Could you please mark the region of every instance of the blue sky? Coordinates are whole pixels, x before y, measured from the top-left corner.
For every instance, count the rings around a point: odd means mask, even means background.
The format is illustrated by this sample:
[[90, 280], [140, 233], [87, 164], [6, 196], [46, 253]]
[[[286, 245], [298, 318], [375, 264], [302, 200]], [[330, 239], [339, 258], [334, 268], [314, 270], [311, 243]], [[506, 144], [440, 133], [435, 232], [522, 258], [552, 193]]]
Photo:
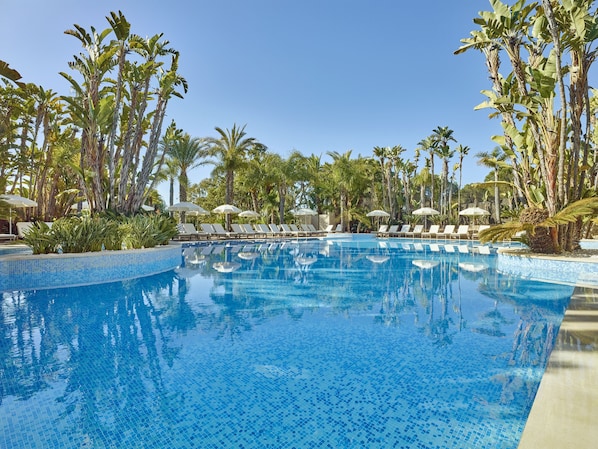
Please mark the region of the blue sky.
[[[452, 53], [476, 26], [472, 23], [479, 11], [491, 9], [488, 0], [421, 0], [408, 2], [396, 0], [180, 0], [163, 1], [145, 0], [105, 0], [98, 2], [79, 0], [22, 0], [3, 3], [0, 21], [1, 58], [23, 75], [23, 81], [36, 83], [62, 94], [68, 94], [68, 85], [57, 72], [69, 72], [67, 64], [80, 50], [77, 39], [63, 33], [74, 25], [101, 30], [108, 27], [105, 17], [112, 11], [121, 10], [132, 25], [132, 32], [144, 36], [161, 33], [180, 54], [180, 71], [190, 85], [184, 100], [173, 99], [169, 105], [167, 122], [174, 119], [179, 127], [195, 137], [215, 136], [214, 127], [231, 128], [233, 124], [246, 125], [246, 132], [285, 157], [295, 149], [306, 155], [317, 154], [328, 160], [326, 153], [353, 151], [353, 155], [370, 156], [374, 146], [401, 145], [408, 150], [404, 156], [411, 157], [419, 141], [430, 135], [438, 125], [453, 129], [457, 143], [471, 147], [464, 169], [464, 183], [481, 181], [489, 170], [478, 165], [474, 154], [494, 148], [490, 136], [501, 133], [498, 121], [488, 119], [488, 111], [474, 111], [473, 107], [485, 100], [479, 91], [490, 87], [482, 54], [474, 52], [456, 56]], [[191, 181], [196, 182], [210, 174], [210, 166], [192, 171]], [[164, 196], [166, 184], [159, 189]]]

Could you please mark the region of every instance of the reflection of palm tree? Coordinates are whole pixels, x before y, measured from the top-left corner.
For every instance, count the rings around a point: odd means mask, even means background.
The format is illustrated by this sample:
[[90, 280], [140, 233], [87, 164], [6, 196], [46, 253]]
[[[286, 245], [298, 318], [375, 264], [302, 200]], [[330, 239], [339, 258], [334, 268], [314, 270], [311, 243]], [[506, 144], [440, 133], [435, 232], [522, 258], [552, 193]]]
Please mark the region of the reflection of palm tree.
[[[33, 355], [39, 352], [39, 358], [21, 359], [22, 367], [42, 379], [52, 372], [52, 377], [65, 377], [66, 387], [62, 395], [57, 398], [57, 404], [62, 404], [63, 412], [59, 415], [76, 425], [72, 435], [85, 435], [89, 441], [104, 441], [107, 437], [120, 447], [133, 446], [123, 436], [137, 433], [129, 430], [138, 426], [133, 417], [154, 416], [166, 425], [177, 418], [170, 413], [180, 405], [180, 397], [167, 394], [163, 380], [160, 355], [169, 351], [169, 331], [160, 324], [161, 311], [159, 301], [161, 291], [172, 286], [173, 276], [172, 272], [152, 277], [150, 282], [147, 278], [111, 284], [101, 289], [94, 287], [81, 287], [76, 299], [70, 293], [35, 291], [24, 293], [23, 320], [16, 320], [15, 325], [20, 328], [18, 335], [33, 335], [33, 329], [39, 330], [39, 350], [25, 352]], [[25, 394], [47, 388], [42, 382], [32, 382], [24, 375], [18, 377], [26, 382]], [[16, 347], [33, 346], [34, 342], [22, 338]], [[58, 350], [69, 354], [58, 356]], [[160, 412], [166, 409], [170, 410], [166, 415]], [[7, 347], [13, 347], [12, 341]]]

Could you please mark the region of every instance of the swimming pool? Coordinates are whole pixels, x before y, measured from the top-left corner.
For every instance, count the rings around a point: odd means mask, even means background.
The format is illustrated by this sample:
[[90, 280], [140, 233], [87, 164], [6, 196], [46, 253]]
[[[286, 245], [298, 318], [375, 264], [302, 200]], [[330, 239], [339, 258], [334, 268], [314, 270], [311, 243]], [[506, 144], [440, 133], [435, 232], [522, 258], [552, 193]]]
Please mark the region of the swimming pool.
[[0, 446], [8, 448], [124, 447], [129, 448], [322, 448], [516, 448], [573, 287], [529, 281], [495, 272], [495, 256], [482, 256], [466, 245], [403, 245], [404, 240], [338, 239], [330, 240], [206, 244], [184, 247], [184, 263], [179, 269], [153, 276], [102, 285], [3, 293], [1, 310], [0, 372]]

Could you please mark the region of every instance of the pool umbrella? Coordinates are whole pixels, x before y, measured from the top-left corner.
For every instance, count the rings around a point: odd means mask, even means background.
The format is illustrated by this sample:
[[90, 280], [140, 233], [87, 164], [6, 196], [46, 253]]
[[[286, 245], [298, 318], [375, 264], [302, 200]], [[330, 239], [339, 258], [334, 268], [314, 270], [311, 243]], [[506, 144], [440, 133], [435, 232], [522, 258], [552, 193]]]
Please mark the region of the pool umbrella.
[[239, 213], [239, 217], [250, 218], [256, 218], [260, 217], [260, 214], [258, 212], [251, 210], [246, 210]]
[[170, 212], [182, 212], [195, 213], [198, 215], [207, 215], [210, 213], [198, 205], [191, 202], [180, 202], [172, 205], [166, 209]]
[[312, 216], [317, 214], [318, 213], [314, 210], [309, 208], [300, 208], [292, 210], [291, 209], [291, 213], [296, 216]]
[[376, 217], [378, 218], [378, 227], [380, 227], [380, 222], [382, 218], [386, 218], [390, 217], [390, 214], [385, 211], [381, 210], [373, 210], [366, 214], [366, 216], [371, 218]]
[[417, 209], [412, 212], [413, 215], [424, 216], [424, 228], [427, 228], [427, 216], [432, 215], [438, 215], [439, 211], [429, 207], [424, 207]]
[[213, 210], [214, 213], [220, 213], [225, 215], [226, 221], [226, 227], [227, 231], [230, 231], [230, 215], [233, 214], [239, 214], [242, 210], [233, 205], [228, 204], [224, 204], [219, 206], [214, 209]]
[[390, 217], [390, 214], [382, 210], [373, 210], [370, 212], [365, 216], [371, 217], [375, 217], [386, 218]]
[[202, 207], [201, 210], [194, 210], [187, 212], [188, 215], [193, 216], [206, 215], [210, 215], [210, 213], [204, 209]]
[[6, 194], [0, 195], [0, 200], [5, 203], [9, 205], [9, 233], [12, 234], [12, 208], [24, 208], [37, 207], [37, 202], [24, 197], [18, 195]]
[[297, 208], [299, 209], [295, 209], [291, 210], [291, 213], [296, 217], [305, 217], [317, 215], [317, 213], [315, 210], [308, 208]]
[[473, 219], [473, 223], [475, 224], [476, 217], [477, 217], [489, 215], [491, 213], [486, 210], [479, 207], [469, 207], [459, 212], [459, 215], [462, 216], [472, 217]]

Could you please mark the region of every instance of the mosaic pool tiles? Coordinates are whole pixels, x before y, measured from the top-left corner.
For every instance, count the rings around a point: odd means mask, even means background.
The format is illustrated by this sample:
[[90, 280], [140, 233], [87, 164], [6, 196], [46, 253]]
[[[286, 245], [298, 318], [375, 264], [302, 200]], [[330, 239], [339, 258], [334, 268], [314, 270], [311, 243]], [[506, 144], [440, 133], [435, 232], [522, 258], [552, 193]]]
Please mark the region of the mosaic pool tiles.
[[41, 257], [13, 256], [0, 260], [0, 291], [5, 291], [18, 289], [51, 288], [65, 286], [82, 285], [128, 279], [158, 273], [175, 268], [182, 263], [180, 247], [176, 245], [143, 250], [127, 251], [107, 251], [99, 253], [83, 254], [46, 255]]
[[596, 256], [588, 257], [586, 262], [582, 258], [578, 261], [573, 261], [565, 259], [540, 257], [530, 257], [506, 254], [499, 254], [497, 261], [497, 269], [503, 272], [529, 279], [542, 280], [550, 282], [567, 283], [571, 285], [582, 284], [598, 288], [598, 263]]
[[[0, 342], [0, 446], [10, 448], [412, 448], [515, 449], [549, 351], [538, 346], [541, 341], [551, 342], [572, 289], [507, 279], [492, 270], [455, 277], [459, 259], [453, 255], [431, 270], [416, 268], [404, 254], [395, 254], [390, 264], [372, 269], [369, 261], [355, 253], [343, 255], [342, 275], [332, 261], [318, 260], [309, 271], [293, 263], [273, 265], [270, 256], [242, 262], [239, 271], [222, 275], [211, 269], [211, 263], [226, 256], [219, 254], [209, 257], [195, 275], [169, 272], [145, 278], [94, 286], [3, 294], [0, 320], [4, 338]], [[544, 304], [527, 304], [508, 292], [537, 291]], [[292, 248], [283, 248], [283, 257], [297, 252]]]

